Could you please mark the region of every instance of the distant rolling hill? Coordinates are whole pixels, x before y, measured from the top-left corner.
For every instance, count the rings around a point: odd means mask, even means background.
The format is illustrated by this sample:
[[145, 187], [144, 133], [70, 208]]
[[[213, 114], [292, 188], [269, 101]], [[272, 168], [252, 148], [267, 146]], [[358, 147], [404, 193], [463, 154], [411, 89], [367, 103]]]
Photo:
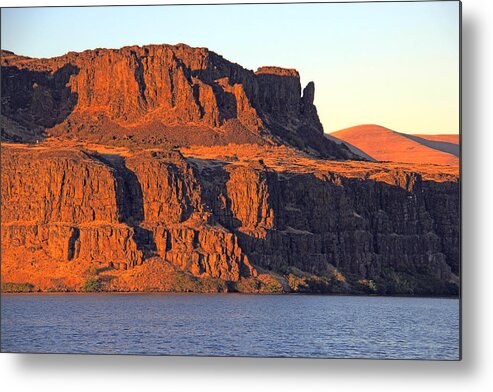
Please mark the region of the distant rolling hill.
[[426, 163], [456, 166], [459, 164], [459, 135], [416, 135], [400, 133], [381, 126], [370, 124], [366, 124], [344, 129], [330, 134], [331, 137], [339, 139], [359, 150], [363, 151], [368, 156], [379, 161], [405, 162], [412, 163]]

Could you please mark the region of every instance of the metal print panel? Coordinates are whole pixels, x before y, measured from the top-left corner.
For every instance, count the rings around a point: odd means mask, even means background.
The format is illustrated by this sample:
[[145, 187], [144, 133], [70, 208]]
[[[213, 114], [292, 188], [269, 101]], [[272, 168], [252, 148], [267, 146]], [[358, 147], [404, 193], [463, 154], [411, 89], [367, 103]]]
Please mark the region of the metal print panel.
[[1, 97], [1, 197], [1, 352], [455, 360], [460, 359], [460, 5], [457, 1], [422, 2], [327, 3], [21, 8], [2, 8]]

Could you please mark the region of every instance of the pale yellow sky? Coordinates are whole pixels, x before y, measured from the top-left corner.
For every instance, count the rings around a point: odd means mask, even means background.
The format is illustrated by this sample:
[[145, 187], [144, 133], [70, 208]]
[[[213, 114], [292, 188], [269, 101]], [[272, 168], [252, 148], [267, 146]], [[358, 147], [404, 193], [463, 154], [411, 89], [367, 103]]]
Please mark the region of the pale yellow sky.
[[[457, 133], [459, 129], [459, 1], [426, 1], [422, 2], [394, 2], [238, 5], [209, 6], [45, 8], [3, 9], [1, 25], [2, 48], [33, 57], [50, 57], [97, 47], [118, 48], [122, 46], [182, 42], [194, 46], [206, 47], [247, 68], [254, 70], [261, 66], [272, 65], [299, 69], [303, 85], [314, 80], [316, 88], [315, 102], [326, 133], [361, 124], [375, 123], [400, 132], [415, 133]], [[210, 23], [212, 19], [221, 23]]]

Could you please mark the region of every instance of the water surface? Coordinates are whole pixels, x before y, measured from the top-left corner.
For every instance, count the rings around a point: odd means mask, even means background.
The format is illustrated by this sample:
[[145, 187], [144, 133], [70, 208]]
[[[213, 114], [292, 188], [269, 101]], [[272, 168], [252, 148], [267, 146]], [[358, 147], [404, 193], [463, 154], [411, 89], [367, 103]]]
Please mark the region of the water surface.
[[233, 295], [105, 294], [59, 294], [47, 295], [3, 295], [1, 301], [1, 349], [8, 352], [182, 355], [361, 358], [436, 359], [459, 359], [459, 301], [455, 299], [281, 295]]

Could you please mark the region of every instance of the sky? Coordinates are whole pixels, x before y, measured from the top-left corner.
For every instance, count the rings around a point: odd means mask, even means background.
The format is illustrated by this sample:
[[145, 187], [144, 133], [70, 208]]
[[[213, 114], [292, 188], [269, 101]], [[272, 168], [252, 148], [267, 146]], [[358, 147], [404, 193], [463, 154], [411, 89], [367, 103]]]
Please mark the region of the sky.
[[34, 57], [52, 57], [75, 51], [98, 48], [118, 48], [131, 45], [186, 43], [191, 46], [207, 47], [231, 61], [253, 70], [266, 64], [298, 69], [303, 87], [310, 81], [315, 81], [315, 103], [326, 133], [361, 124], [378, 124], [400, 132], [411, 133], [459, 133], [459, 1], [434, 1], [427, 2], [291, 4], [163, 6], [19, 8], [1, 9], [1, 47], [19, 54]]

